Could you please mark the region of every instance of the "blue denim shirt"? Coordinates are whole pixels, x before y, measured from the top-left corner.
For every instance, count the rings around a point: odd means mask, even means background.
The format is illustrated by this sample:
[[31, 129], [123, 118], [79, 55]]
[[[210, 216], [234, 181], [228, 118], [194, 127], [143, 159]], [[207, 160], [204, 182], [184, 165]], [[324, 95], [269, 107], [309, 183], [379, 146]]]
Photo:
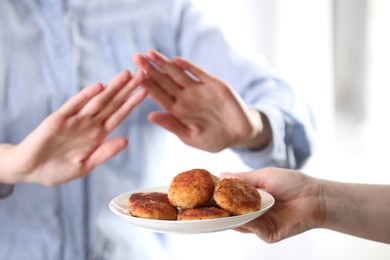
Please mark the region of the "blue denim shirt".
[[[192, 61], [233, 86], [246, 102], [267, 114], [273, 129], [273, 141], [266, 149], [259, 151], [235, 150], [247, 164], [256, 168], [272, 165], [287, 167], [300, 167], [311, 153], [312, 145], [312, 124], [308, 110], [299, 102], [290, 87], [271, 73], [263, 60], [245, 59], [232, 49], [216, 28], [204, 22], [201, 15], [188, 0], [176, 0], [2, 0], [0, 4], [0, 143], [17, 144], [43, 120], [83, 87], [97, 81], [105, 83], [123, 69], [136, 70], [131, 60], [135, 52], [145, 53], [149, 49], [156, 49], [170, 58], [177, 54]], [[124, 222], [110, 212], [107, 205], [111, 199], [121, 193], [137, 188], [161, 185], [166, 174], [161, 171], [165, 158], [170, 155], [164, 153], [166, 132], [147, 121], [147, 114], [160, 108], [148, 98], [123, 123], [112, 135], [126, 135], [130, 141], [129, 147], [113, 159], [97, 168], [87, 177], [53, 188], [35, 184], [16, 184], [12, 195], [0, 201], [0, 259], [42, 259], [162, 259], [163, 246], [158, 236]], [[7, 186], [0, 184], [1, 190], [7, 190]]]

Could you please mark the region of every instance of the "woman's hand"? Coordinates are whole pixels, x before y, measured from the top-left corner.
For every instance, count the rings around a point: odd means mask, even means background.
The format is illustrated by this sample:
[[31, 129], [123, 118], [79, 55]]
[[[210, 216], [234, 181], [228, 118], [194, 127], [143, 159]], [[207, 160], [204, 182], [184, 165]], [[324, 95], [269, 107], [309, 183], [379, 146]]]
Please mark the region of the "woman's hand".
[[155, 112], [149, 113], [149, 120], [176, 134], [185, 144], [211, 152], [217, 152], [228, 147], [239, 147], [262, 148], [269, 143], [272, 133], [268, 122], [265, 116], [253, 109], [248, 108], [240, 98], [227, 84], [212, 76], [193, 64], [181, 58], [177, 57], [170, 61], [162, 55], [154, 51], [149, 51], [145, 57], [139, 54], [134, 55], [134, 60], [140, 70], [145, 71], [147, 78], [142, 85], [148, 90], [149, 94], [166, 112]]
[[144, 98], [147, 94], [145, 89], [132, 93], [141, 83], [145, 75], [141, 71], [134, 76], [127, 71], [123, 71], [110, 81], [106, 87], [99, 83], [90, 86], [84, 89], [69, 100], [56, 112], [47, 117], [34, 131], [19, 144], [14, 146], [5, 144], [0, 146], [1, 159], [0, 174], [0, 183], [6, 183], [13, 184], [23, 182], [30, 182], [39, 183], [50, 186], [55, 186], [86, 175], [97, 166], [113, 157], [127, 146], [127, 139], [123, 137], [116, 137], [109, 140], [104, 140], [129, 114]]
[[273, 195], [276, 201], [274, 205], [265, 214], [250, 222], [245, 224], [241, 227], [236, 229], [237, 231], [253, 233], [266, 242], [273, 243], [322, 225], [323, 219], [321, 215], [320, 186], [317, 180], [294, 170], [281, 169], [275, 168], [266, 168], [250, 172], [233, 174], [222, 174], [221, 178], [236, 178], [254, 186], [263, 189]]

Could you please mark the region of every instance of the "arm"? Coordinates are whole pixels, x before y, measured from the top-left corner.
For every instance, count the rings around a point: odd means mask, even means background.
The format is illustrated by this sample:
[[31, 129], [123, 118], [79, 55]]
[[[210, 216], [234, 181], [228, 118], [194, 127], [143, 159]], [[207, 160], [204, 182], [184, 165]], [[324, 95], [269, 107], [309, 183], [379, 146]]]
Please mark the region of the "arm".
[[127, 146], [127, 140], [123, 137], [117, 137], [110, 140], [104, 140], [126, 117], [136, 105], [142, 101], [146, 94], [145, 89], [130, 95], [143, 79], [143, 73], [138, 73], [133, 77], [128, 71], [124, 71], [111, 80], [106, 87], [99, 83], [87, 87], [68, 101], [56, 112], [47, 117], [37, 128], [20, 143], [16, 145], [6, 144], [0, 144], [0, 183], [7, 184], [14, 184], [27, 182], [38, 183], [50, 186], [56, 186], [86, 175], [98, 165], [113, 157]]
[[356, 236], [386, 243], [390, 243], [390, 185], [377, 185], [363, 184], [341, 183], [329, 181], [321, 181], [322, 192], [321, 197], [322, 201], [321, 203], [325, 209], [324, 220], [322, 227]]
[[[215, 77], [227, 83], [240, 96], [247, 106], [255, 109], [266, 116], [272, 129], [272, 139], [268, 146], [263, 149], [234, 149], [245, 163], [254, 168], [262, 168], [268, 166], [275, 166], [293, 168], [301, 168], [314, 150], [314, 123], [312, 115], [308, 107], [291, 86], [275, 74], [266, 59], [260, 55], [248, 55], [235, 50], [224, 37], [219, 29], [206, 21], [200, 11], [195, 9], [190, 0], [184, 2], [177, 25], [176, 32], [179, 43], [175, 54], [189, 60]], [[167, 56], [171, 59], [173, 56], [168, 51]]]
[[276, 203], [266, 214], [242, 226], [238, 231], [252, 232], [267, 242], [276, 242], [314, 228], [325, 228], [364, 238], [386, 243], [390, 243], [390, 207], [390, 186], [346, 183], [342, 183], [313, 178], [297, 171], [273, 168], [267, 168], [260, 170], [237, 174], [224, 174], [223, 177], [238, 178], [270, 193], [275, 197]]
[[[157, 39], [164, 38], [165, 43], [154, 46], [171, 61], [175, 60], [174, 56], [179, 56], [201, 68], [216, 79], [224, 82], [253, 114], [260, 127], [270, 130], [271, 140], [264, 138], [265, 142], [256, 143], [259, 139], [250, 140], [250, 144], [241, 143], [237, 146], [231, 146], [232, 150], [237, 153], [246, 164], [253, 168], [262, 168], [266, 166], [275, 166], [295, 168], [301, 168], [313, 151], [314, 127], [310, 111], [306, 105], [298, 98], [291, 87], [272, 73], [269, 66], [263, 57], [243, 55], [234, 50], [224, 38], [221, 32], [218, 28], [207, 23], [203, 18], [202, 13], [195, 9], [190, 1], [177, 1], [171, 11], [167, 9], [170, 18], [167, 22], [169, 30], [165, 30], [163, 35], [159, 29], [155, 36]], [[260, 112], [262, 121], [258, 120]], [[225, 147], [226, 143], [219, 147]], [[146, 58], [150, 58], [147, 54]]]

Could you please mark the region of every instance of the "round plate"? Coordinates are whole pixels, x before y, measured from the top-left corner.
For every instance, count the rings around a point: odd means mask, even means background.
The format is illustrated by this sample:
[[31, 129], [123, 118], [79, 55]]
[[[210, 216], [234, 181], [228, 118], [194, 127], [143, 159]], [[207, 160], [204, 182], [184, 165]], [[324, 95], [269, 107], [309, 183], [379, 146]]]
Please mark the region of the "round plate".
[[168, 220], [158, 220], [139, 218], [131, 216], [129, 212], [128, 200], [131, 194], [141, 192], [162, 192], [167, 193], [169, 187], [167, 186], [138, 190], [121, 194], [110, 201], [109, 206], [111, 211], [126, 221], [136, 225], [156, 232], [165, 233], [177, 233], [188, 234], [207, 233], [221, 231], [238, 227], [264, 214], [268, 209], [272, 207], [275, 201], [272, 195], [262, 190], [258, 190], [262, 198], [260, 210], [252, 213], [236, 216], [213, 219], [205, 220], [188, 220], [184, 221]]

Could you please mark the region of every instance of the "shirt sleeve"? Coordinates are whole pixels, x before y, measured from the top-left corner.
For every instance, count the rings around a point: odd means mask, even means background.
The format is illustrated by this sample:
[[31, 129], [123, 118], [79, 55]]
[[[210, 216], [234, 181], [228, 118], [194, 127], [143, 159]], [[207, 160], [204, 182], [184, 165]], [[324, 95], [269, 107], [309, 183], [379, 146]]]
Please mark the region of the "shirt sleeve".
[[263, 108], [258, 108], [258, 110], [266, 115], [269, 120], [273, 134], [272, 140], [266, 148], [259, 150], [253, 150], [248, 148], [238, 149], [233, 149], [247, 165], [253, 168], [261, 168], [269, 166], [298, 169], [303, 167], [305, 163], [312, 153], [313, 145], [313, 140], [311, 140], [313, 133], [307, 133], [307, 129], [312, 127], [312, 123], [303, 123], [293, 120], [292, 121], [289, 113], [283, 113], [273, 107]]
[[0, 184], [0, 200], [5, 198], [11, 195], [14, 189], [14, 185], [4, 184]]
[[177, 15], [177, 26], [178, 48], [177, 53], [197, 64], [213, 75], [230, 84], [243, 99], [247, 105], [255, 108], [266, 115], [271, 125], [273, 136], [272, 142], [265, 148], [260, 150], [240, 149], [233, 149], [247, 165], [253, 168], [260, 168], [268, 166], [275, 166], [289, 168], [301, 168], [310, 156], [314, 146], [314, 140], [315, 126], [311, 110], [290, 85], [273, 72], [271, 67], [263, 56], [248, 56], [232, 48], [226, 40], [220, 30], [215, 26], [206, 22], [203, 18], [202, 13], [193, 6], [190, 1], [183, 0], [180, 15]]

